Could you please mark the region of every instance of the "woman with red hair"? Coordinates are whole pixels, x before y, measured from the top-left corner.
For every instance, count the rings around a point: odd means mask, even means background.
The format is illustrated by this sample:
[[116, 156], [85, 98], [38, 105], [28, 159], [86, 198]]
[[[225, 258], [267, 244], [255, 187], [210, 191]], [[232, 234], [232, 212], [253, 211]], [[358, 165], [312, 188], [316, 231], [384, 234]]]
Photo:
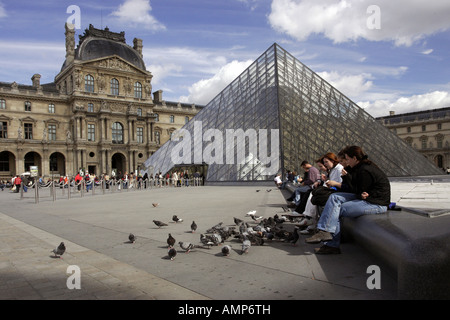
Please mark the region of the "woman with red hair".
[[313, 236], [306, 239], [306, 243], [314, 243], [325, 242], [322, 247], [314, 251], [319, 254], [331, 254], [340, 253], [340, 221], [341, 217], [346, 217], [355, 218], [363, 215], [385, 213], [390, 203], [390, 183], [384, 172], [376, 165], [372, 162], [359, 146], [351, 146], [344, 148], [341, 152], [345, 158], [346, 163], [349, 167], [351, 178], [345, 188], [350, 192], [338, 192], [331, 194], [327, 202], [317, 225], [318, 232]]

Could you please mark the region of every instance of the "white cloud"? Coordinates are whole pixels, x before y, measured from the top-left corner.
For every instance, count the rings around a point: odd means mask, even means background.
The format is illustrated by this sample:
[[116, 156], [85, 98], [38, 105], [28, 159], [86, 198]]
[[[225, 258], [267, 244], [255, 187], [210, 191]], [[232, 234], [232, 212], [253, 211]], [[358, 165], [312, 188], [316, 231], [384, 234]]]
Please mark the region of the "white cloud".
[[335, 71], [330, 72], [320, 72], [316, 73], [345, 95], [351, 98], [357, 97], [368, 90], [372, 87], [373, 81], [367, 80], [372, 78], [372, 74], [347, 75], [343, 75]]
[[155, 19], [150, 13], [152, 10], [150, 3], [150, 0], [125, 0], [125, 2], [119, 6], [119, 8], [110, 15], [117, 17], [121, 23], [133, 26], [145, 27], [155, 31], [158, 30], [163, 30], [167, 28]]
[[427, 55], [431, 54], [434, 50], [432, 49], [431, 49], [427, 49], [429, 50], [425, 50], [421, 53]]
[[389, 111], [393, 111], [397, 114], [419, 111], [449, 107], [450, 105], [450, 92], [446, 91], [434, 91], [429, 93], [419, 95], [415, 95], [407, 97], [401, 97], [395, 100], [379, 100], [372, 102], [359, 102], [358, 105], [366, 110], [370, 114], [375, 117], [384, 116], [389, 115]]
[[198, 104], [207, 104], [228, 85], [244, 71], [253, 61], [251, 60], [243, 61], [239, 61], [235, 60], [223, 66], [213, 77], [207, 79], [203, 79], [193, 84], [189, 89], [189, 96], [184, 96], [180, 98], [180, 102], [194, 102]]
[[155, 64], [147, 66], [147, 69], [150, 70], [153, 76], [152, 81], [152, 86], [159, 85], [162, 83], [163, 79], [169, 76], [174, 76], [174, 73], [179, 73], [182, 69], [182, 67], [173, 63], [168, 63], [166, 64]]
[[22, 84], [31, 84], [31, 76], [35, 73], [42, 74], [41, 83], [52, 82], [54, 78], [59, 71], [64, 61], [65, 47], [63, 42], [58, 43], [44, 42], [22, 42], [0, 41], [0, 55], [2, 58], [0, 61], [0, 77], [1, 81], [10, 82], [15, 81]]
[[[450, 21], [448, 17], [450, 13], [450, 2], [439, 0], [418, 1], [404, 0], [380, 0], [376, 2], [380, 13], [367, 10], [373, 4], [372, 0], [351, 1], [347, 0], [272, 0], [271, 11], [268, 17], [269, 22], [275, 30], [287, 34], [300, 41], [304, 41], [313, 34], [322, 34], [336, 43], [355, 41], [361, 38], [371, 41], [394, 41], [397, 46], [409, 46], [428, 35], [450, 29]], [[379, 18], [380, 29], [369, 28], [368, 23], [375, 18]]]

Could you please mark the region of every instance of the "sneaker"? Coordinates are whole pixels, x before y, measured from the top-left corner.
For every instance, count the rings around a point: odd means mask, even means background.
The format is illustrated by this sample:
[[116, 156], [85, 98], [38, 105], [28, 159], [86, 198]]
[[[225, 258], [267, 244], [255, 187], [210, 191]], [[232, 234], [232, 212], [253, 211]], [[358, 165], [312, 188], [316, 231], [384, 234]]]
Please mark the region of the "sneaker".
[[300, 227], [312, 225], [314, 222], [312, 218], [305, 216], [304, 217], [304, 218], [296, 225]]
[[319, 230], [316, 234], [309, 238], [305, 239], [305, 242], [308, 243], [319, 243], [322, 241], [331, 241], [332, 239], [332, 235], [328, 232], [321, 230]]
[[341, 254], [340, 248], [332, 247], [325, 245], [323, 245], [323, 246], [319, 248], [315, 248], [315, 253], [318, 254]]
[[311, 229], [307, 228], [305, 229], [300, 231], [300, 234], [305, 235], [310, 235], [314, 234], [314, 229]]

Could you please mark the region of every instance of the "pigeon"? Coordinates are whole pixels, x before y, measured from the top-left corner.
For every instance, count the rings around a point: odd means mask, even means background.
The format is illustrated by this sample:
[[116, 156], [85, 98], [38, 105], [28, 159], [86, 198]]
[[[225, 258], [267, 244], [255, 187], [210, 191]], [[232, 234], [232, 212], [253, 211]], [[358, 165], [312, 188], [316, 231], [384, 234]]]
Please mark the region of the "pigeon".
[[174, 246], [175, 242], [176, 242], [175, 238], [172, 237], [170, 233], [168, 234], [167, 243], [169, 247], [169, 248]]
[[130, 233], [128, 238], [131, 243], [135, 243], [136, 239], [136, 237], [131, 233]]
[[230, 245], [226, 245], [222, 247], [221, 251], [224, 256], [228, 256], [230, 254], [231, 250], [231, 246]]
[[222, 237], [217, 233], [215, 233], [211, 235], [211, 239], [215, 245], [221, 245], [219, 244], [223, 243]]
[[159, 206], [159, 203], [152, 203], [153, 207], [155, 207]]
[[200, 234], [200, 241], [205, 245], [211, 246], [215, 244], [214, 243], [210, 237], [203, 235], [205, 234]]
[[175, 223], [180, 222], [184, 221], [183, 220], [183, 219], [177, 217], [177, 215], [173, 215], [172, 219]]
[[60, 256], [59, 257], [63, 255], [66, 249], [65, 244], [64, 246], [64, 242], [61, 242], [59, 246], [51, 251], [52, 252], [55, 254], [55, 258], [56, 257]]
[[174, 259], [177, 254], [177, 252], [175, 248], [174, 247], [170, 247], [172, 248], [169, 248], [168, 253], [168, 257], [169, 255], [170, 260], [174, 260]]
[[196, 233], [195, 232], [197, 228], [197, 225], [194, 220], [191, 225], [191, 229], [192, 233]]
[[259, 188], [258, 190], [257, 188], [256, 192], [260, 192]]
[[251, 215], [252, 220], [257, 221], [263, 219], [263, 217], [261, 216], [256, 217], [255, 215]]
[[247, 254], [249, 249], [251, 245], [251, 244], [250, 240], [246, 239], [245, 239], [242, 244], [241, 250], [241, 254]]
[[272, 191], [272, 189], [268, 189], [265, 191], [270, 192]]
[[159, 228], [163, 226], [168, 226], [168, 225], [162, 222], [157, 220], [153, 220], [153, 221], [158, 227]]
[[222, 229], [223, 222], [221, 222], [217, 224], [210, 228], [211, 229], [206, 230], [206, 233], [212, 233], [218, 230], [218, 229]]
[[294, 228], [293, 235], [293, 240], [292, 238], [291, 243], [294, 245], [292, 246], [297, 246], [297, 243], [299, 239], [299, 231], [300, 231], [299, 227], [295, 226]]
[[234, 221], [237, 226], [238, 226], [244, 221], [240, 219], [239, 219], [235, 217], [234, 216]]
[[200, 246], [199, 245], [195, 245], [189, 242], [184, 242], [180, 241], [179, 244], [182, 249], [187, 253], [191, 252], [189, 251], [195, 248], [210, 249], [210, 247]]
[[256, 212], [256, 210], [251, 211], [247, 212], [245, 216], [247, 217], [248, 216], [255, 216]]

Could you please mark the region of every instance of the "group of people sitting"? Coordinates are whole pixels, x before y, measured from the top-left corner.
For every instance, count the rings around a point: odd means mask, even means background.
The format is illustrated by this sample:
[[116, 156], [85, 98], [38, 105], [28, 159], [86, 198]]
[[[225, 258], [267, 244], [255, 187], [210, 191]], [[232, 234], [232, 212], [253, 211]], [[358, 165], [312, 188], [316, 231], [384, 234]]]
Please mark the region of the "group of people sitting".
[[[347, 146], [337, 154], [330, 152], [316, 160], [317, 168], [306, 161], [302, 162], [301, 166], [305, 173], [300, 184], [286, 201], [290, 202], [288, 206], [294, 208], [293, 214], [302, 218], [298, 224], [299, 227], [308, 227], [299, 233], [312, 235], [304, 241], [308, 243], [325, 243], [322, 247], [314, 249], [317, 254], [340, 254], [340, 221], [342, 217], [349, 217], [354, 218], [367, 214], [377, 214], [386, 212], [390, 204], [390, 183], [385, 173], [373, 162], [367, 156], [360, 146]], [[281, 189], [283, 183], [279, 184], [275, 181]]]

